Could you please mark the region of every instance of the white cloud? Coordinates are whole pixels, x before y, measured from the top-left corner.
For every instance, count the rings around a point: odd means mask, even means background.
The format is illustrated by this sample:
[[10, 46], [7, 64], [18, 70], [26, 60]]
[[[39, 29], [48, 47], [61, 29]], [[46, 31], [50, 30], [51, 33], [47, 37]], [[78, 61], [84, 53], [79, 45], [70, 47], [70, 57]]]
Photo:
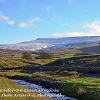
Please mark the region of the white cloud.
[[10, 26], [14, 26], [15, 24], [15, 22], [7, 16], [1, 13], [0, 14], [0, 20], [4, 22], [8, 25]]
[[53, 34], [53, 36], [58, 38], [61, 37], [71, 37], [84, 36], [84, 35], [87, 36], [91, 36], [91, 33], [79, 32], [67, 32], [65, 33], [57, 33]]
[[33, 17], [31, 20], [22, 22], [18, 24], [18, 27], [21, 28], [28, 28], [36, 25], [38, 21], [39, 22], [41, 19], [38, 17]]
[[30, 21], [29, 19], [29, 23], [34, 25], [36, 22], [40, 22], [42, 19], [38, 17], [33, 17]]
[[20, 28], [29, 28], [33, 26], [36, 26], [38, 22], [42, 21], [40, 20], [42, 19], [38, 17], [34, 17], [28, 21], [24, 21], [19, 23], [18, 26]]
[[9, 17], [1, 14], [0, 16], [0, 20], [8, 21], [9, 19]]
[[100, 21], [94, 21], [94, 22], [87, 24], [85, 27], [89, 29], [91, 33], [94, 33], [96, 35], [100, 35]]
[[21, 28], [27, 28], [31, 25], [30, 24], [26, 22], [22, 22], [18, 24], [18, 27]]
[[54, 37], [69, 37], [82, 36], [100, 36], [100, 21], [94, 21], [94, 22], [86, 24], [85, 27], [85, 29], [89, 30], [86, 32], [71, 32], [59, 33], [55, 33], [51, 35]]
[[36, 25], [39, 21], [40, 21], [42, 20], [38, 17], [34, 17], [31, 19], [27, 21], [22, 21], [18, 23], [13, 20], [9, 17], [5, 15], [1, 12], [0, 13], [0, 21], [1, 21], [10, 26], [13, 27], [25, 29], [25, 28], [29, 28]]

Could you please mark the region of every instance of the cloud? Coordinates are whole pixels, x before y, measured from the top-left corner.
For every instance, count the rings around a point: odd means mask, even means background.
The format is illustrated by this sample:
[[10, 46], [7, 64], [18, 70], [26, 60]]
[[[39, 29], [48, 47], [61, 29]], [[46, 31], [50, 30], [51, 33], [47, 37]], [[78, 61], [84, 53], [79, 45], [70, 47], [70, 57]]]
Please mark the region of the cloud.
[[37, 22], [39, 22], [43, 20], [39, 17], [33, 17], [30, 21], [29, 19], [29, 23], [33, 25]]
[[17, 22], [13, 20], [9, 17], [5, 15], [1, 12], [0, 13], [0, 21], [4, 22], [6, 24], [11, 27], [22, 28], [22, 29], [29, 28], [35, 26], [40, 20], [41, 22], [41, 18], [37, 17], [34, 17], [29, 20], [25, 21], [22, 21], [18, 23]]
[[18, 25], [19, 28], [24, 28], [22, 29], [29, 28], [36, 25], [37, 23], [38, 22], [42, 20], [38, 17], [33, 17], [31, 20], [27, 21], [20, 22]]
[[90, 23], [89, 23], [85, 25], [84, 24], [84, 28], [88, 31], [86, 32], [69, 32], [59, 33], [55, 33], [51, 35], [54, 37], [59, 37], [57, 38], [62, 37], [70, 37], [83, 36], [100, 36], [100, 21], [95, 21]]
[[95, 21], [86, 25], [84, 26], [89, 29], [91, 33], [94, 33], [96, 35], [100, 35], [100, 21]]
[[21, 28], [27, 28], [31, 25], [30, 24], [26, 22], [22, 22], [18, 24], [18, 27]]
[[0, 14], [0, 20], [4, 22], [8, 25], [10, 26], [14, 26], [15, 24], [15, 22], [7, 16], [1, 13]]
[[56, 38], [65, 37], [71, 37], [84, 36], [84, 35], [87, 36], [91, 36], [91, 33], [86, 32], [88, 33], [84, 32], [66, 32], [64, 33], [57, 33], [53, 34], [53, 37], [58, 37]]
[[0, 17], [1, 20], [8, 21], [9, 19], [9, 17], [1, 14]]

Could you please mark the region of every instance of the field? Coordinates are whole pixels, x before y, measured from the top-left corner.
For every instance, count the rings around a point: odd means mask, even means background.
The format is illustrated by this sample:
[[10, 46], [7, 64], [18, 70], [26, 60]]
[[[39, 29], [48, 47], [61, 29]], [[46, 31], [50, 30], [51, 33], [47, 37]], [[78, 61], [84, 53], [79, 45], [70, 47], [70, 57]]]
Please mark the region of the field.
[[[99, 100], [100, 98], [100, 79], [98, 78], [82, 77], [76, 77], [75, 79], [75, 77], [59, 76], [56, 74], [55, 75], [50, 73], [51, 72], [37, 72], [39, 73], [35, 72], [37, 73], [33, 73], [33, 77], [38, 78], [44, 79], [46, 80], [50, 79], [48, 80], [54, 80], [58, 82], [59, 84], [60, 82], [60, 88], [59, 88], [62, 93], [68, 96], [76, 98], [79, 100]], [[78, 88], [82, 88], [87, 92], [82, 94], [84, 95], [79, 95], [76, 90]]]
[[[53, 72], [37, 72], [29, 74], [27, 73], [21, 73], [20, 71], [14, 72], [16, 71], [9, 71], [11, 72], [7, 71], [9, 72], [1, 72], [1, 74], [0, 75], [4, 77], [15, 77], [15, 78], [19, 76], [19, 77], [23, 77], [27, 79], [27, 78], [30, 79], [35, 79], [48, 81], [57, 82], [59, 85], [59, 89], [61, 93], [67, 96], [77, 98], [79, 100], [99, 100], [100, 98], [100, 80], [99, 78], [85, 77], [81, 77], [76, 75], [72, 75], [76, 72], [72, 72], [72, 73], [66, 71], [61, 73], [55, 72], [51, 73]], [[79, 89], [78, 91], [75, 89]], [[70, 75], [70, 76], [67, 75], [71, 74]]]
[[[1, 50], [0, 63], [0, 69], [1, 67], [0, 74], [0, 84], [1, 82], [0, 88], [19, 88], [24, 88], [26, 87], [19, 86], [13, 83], [10, 79], [20, 79], [25, 80], [29, 82], [33, 82], [33, 80], [37, 80], [35, 82], [40, 85], [44, 85], [43, 84], [46, 86], [49, 85], [53, 88], [57, 87], [61, 93], [67, 96], [75, 98], [79, 100], [100, 100], [100, 79], [96, 77], [95, 78], [91, 77], [82, 76], [80, 75], [81, 71], [78, 72], [74, 71], [69, 71], [65, 69], [68, 67], [90, 67], [96, 69], [96, 67], [100, 68], [100, 57], [99, 53], [95, 53], [91, 54], [87, 53], [83, 53], [78, 50], [70, 49], [72, 50], [63, 50], [57, 49], [59, 50], [55, 50], [41, 53], [31, 52], [17, 51], [13, 51]], [[39, 98], [37, 97], [35, 99], [31, 98], [28, 97], [27, 99], [25, 98], [18, 98], [18, 100], [36, 100], [36, 99], [39, 100], [45, 100], [45, 98]], [[46, 69], [46, 71], [39, 70], [38, 68], [42, 69], [49, 68], [52, 70], [55, 68], [56, 65], [58, 68], [57, 70], [51, 71], [48, 69]], [[4, 98], [4, 100], [12, 100], [15, 98]], [[11, 70], [7, 70], [3, 68], [12, 68]], [[13, 68], [17, 68], [18, 67], [22, 69], [15, 69]], [[98, 74], [99, 74], [97, 70], [95, 73]], [[30, 68], [28, 67], [31, 66]], [[35, 66], [35, 71], [34, 69]]]

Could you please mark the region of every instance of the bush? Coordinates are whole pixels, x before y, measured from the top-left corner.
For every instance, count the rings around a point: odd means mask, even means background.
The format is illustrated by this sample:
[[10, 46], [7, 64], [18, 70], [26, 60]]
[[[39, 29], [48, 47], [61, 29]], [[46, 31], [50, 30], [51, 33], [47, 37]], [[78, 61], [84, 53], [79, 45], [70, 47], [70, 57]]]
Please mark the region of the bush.
[[61, 70], [59, 71], [57, 71], [56, 74], [58, 74], [60, 76], [72, 77], [72, 78], [76, 77], [80, 77], [79, 76], [78, 72], [74, 71], [70, 71], [64, 70], [66, 71]]
[[47, 52], [42, 52], [40, 53], [38, 58], [43, 59], [51, 59], [53, 57], [52, 54], [51, 54]]
[[85, 94], [86, 93], [86, 89], [82, 87], [78, 87], [77, 89], [76, 87], [76, 94], [79, 96], [81, 96]]
[[32, 60], [32, 54], [29, 52], [23, 52], [22, 55], [22, 59], [31, 60]]
[[75, 71], [69, 71], [67, 74], [67, 76], [74, 77], [79, 77], [79, 73]]

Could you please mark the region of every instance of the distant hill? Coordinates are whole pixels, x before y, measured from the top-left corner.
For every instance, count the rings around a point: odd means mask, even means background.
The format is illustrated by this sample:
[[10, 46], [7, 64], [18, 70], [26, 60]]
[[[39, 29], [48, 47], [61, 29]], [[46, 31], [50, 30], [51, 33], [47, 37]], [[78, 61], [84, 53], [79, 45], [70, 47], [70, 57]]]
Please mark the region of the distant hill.
[[80, 49], [81, 52], [86, 53], [91, 53], [89, 54], [95, 53], [100, 54], [100, 45], [96, 45], [98, 46], [87, 47], [83, 48]]
[[12, 55], [21, 54], [25, 51], [18, 50], [14, 50], [4, 49], [0, 49], [0, 57], [9, 56], [10, 55], [11, 56]]
[[78, 43], [91, 42], [98, 42], [99, 41], [100, 43], [100, 36], [86, 36], [82, 37], [72, 37], [58, 38], [39, 38], [34, 41], [40, 43], [44, 43], [57, 44], [69, 44]]
[[95, 46], [99, 44], [100, 44], [100, 36], [86, 36], [82, 37], [74, 37], [58, 38], [39, 38], [35, 40], [22, 42], [21, 43], [11, 44], [1, 44], [0, 47], [1, 49], [5, 49], [20, 50], [28, 50], [33, 51], [42, 50], [46, 51], [44, 50], [50, 50], [58, 48], [73, 48], [87, 46], [87, 47], [90, 46]]

